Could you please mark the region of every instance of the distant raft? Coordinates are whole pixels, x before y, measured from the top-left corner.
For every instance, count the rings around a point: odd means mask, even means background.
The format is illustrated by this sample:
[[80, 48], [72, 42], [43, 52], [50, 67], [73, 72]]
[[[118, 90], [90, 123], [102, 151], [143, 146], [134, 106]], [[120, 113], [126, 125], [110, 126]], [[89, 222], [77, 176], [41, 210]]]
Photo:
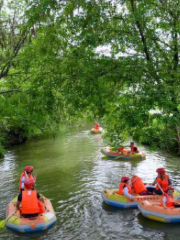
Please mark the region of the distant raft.
[[103, 133], [103, 128], [102, 127], [98, 127], [100, 128], [98, 129], [93, 128], [90, 130], [91, 134], [99, 134]]
[[[138, 207], [138, 204], [146, 200], [158, 202], [162, 199], [162, 195], [144, 195], [146, 196], [136, 195], [132, 197], [134, 197], [134, 201], [132, 201], [128, 198], [125, 196], [119, 195], [119, 190], [117, 189], [105, 189], [101, 194], [102, 197], [105, 203], [112, 206], [120, 208], [129, 208]], [[178, 199], [180, 197], [180, 193], [176, 191], [174, 191], [174, 195], [175, 199]]]
[[111, 158], [115, 160], [138, 160], [145, 159], [146, 155], [147, 154], [140, 152], [142, 153], [132, 153], [128, 155], [122, 155], [122, 153], [113, 151], [111, 147], [104, 147], [101, 149], [101, 153], [108, 157], [109, 158]]
[[[170, 208], [164, 209], [164, 207], [160, 206], [160, 201], [159, 203], [152, 201], [147, 201], [147, 200], [140, 203], [139, 203], [138, 207], [143, 216], [149, 219], [166, 223], [175, 223], [180, 222], [180, 208]], [[180, 200], [176, 200], [176, 202], [180, 203]]]
[[[46, 212], [38, 215], [37, 217], [27, 218], [22, 217], [19, 210], [15, 213], [7, 220], [6, 225], [6, 226], [14, 231], [24, 233], [41, 231], [45, 230], [52, 226], [56, 221], [56, 218], [55, 213], [51, 204], [50, 200], [46, 198], [44, 198], [44, 203], [46, 210]], [[7, 209], [7, 213], [6, 217], [10, 216], [16, 209], [17, 196], [8, 204]]]

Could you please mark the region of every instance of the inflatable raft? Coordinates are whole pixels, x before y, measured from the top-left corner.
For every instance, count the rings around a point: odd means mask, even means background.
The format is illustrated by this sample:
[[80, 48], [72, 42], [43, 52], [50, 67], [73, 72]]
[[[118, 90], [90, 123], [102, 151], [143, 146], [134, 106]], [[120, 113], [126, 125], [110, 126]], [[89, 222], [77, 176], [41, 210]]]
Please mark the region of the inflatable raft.
[[92, 128], [90, 131], [92, 134], [99, 134], [103, 133], [103, 128], [101, 127], [99, 127], [99, 129]]
[[[55, 213], [51, 204], [50, 200], [44, 197], [44, 205], [46, 209], [46, 212], [38, 215], [37, 217], [30, 218], [26, 218], [22, 217], [19, 210], [15, 213], [8, 219], [5, 226], [17, 232], [25, 233], [29, 232], [33, 232], [42, 231], [47, 229], [55, 223], [56, 219]], [[8, 204], [7, 208], [7, 212], [6, 217], [10, 216], [16, 209], [17, 196]]]
[[115, 160], [138, 160], [145, 159], [146, 155], [145, 153], [132, 153], [128, 155], [122, 155], [122, 153], [113, 151], [111, 148], [112, 147], [104, 147], [101, 149], [101, 153], [108, 157], [109, 158], [111, 158]]
[[[119, 190], [117, 189], [105, 189], [101, 194], [103, 199], [106, 204], [116, 207], [121, 208], [129, 208], [138, 207], [138, 204], [146, 200], [160, 202], [162, 195], [150, 195], [143, 196], [137, 195], [132, 197], [134, 197], [134, 201], [132, 201], [128, 198], [124, 196], [118, 194], [119, 192]], [[177, 200], [178, 197], [180, 197], [180, 193], [176, 191], [174, 192], [174, 196]]]
[[[160, 206], [160, 202], [148, 201], [147, 200], [140, 203], [139, 203], [138, 207], [143, 216], [149, 219], [166, 223], [173, 223], [180, 222], [180, 208], [170, 208], [164, 209], [164, 207]], [[180, 203], [180, 200], [176, 200], [176, 202]]]

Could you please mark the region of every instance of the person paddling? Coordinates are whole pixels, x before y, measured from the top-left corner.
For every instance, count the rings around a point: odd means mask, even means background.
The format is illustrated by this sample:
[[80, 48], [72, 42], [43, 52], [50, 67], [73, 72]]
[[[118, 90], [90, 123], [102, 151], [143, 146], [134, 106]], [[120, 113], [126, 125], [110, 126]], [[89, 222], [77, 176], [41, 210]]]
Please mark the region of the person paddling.
[[[169, 180], [169, 176], [166, 173], [165, 169], [163, 168], [159, 168], [155, 171], [159, 174], [158, 175], [154, 181], [151, 185], [153, 186], [156, 185], [156, 188], [155, 189], [151, 187], [147, 187], [148, 191], [153, 192], [155, 194], [161, 195], [164, 193], [161, 191], [166, 191], [166, 188], [172, 184], [170, 178]], [[160, 188], [161, 186], [161, 190]]]
[[21, 175], [19, 183], [19, 192], [23, 191], [24, 189], [24, 185], [25, 181], [29, 179], [29, 180], [33, 180], [35, 181], [34, 177], [32, 175], [33, 169], [34, 171], [33, 166], [26, 166], [23, 173]]
[[18, 200], [16, 204], [16, 208], [19, 209], [20, 209], [20, 202], [21, 204], [21, 212], [23, 217], [27, 218], [39, 216], [37, 215], [46, 211], [42, 202], [44, 201], [43, 196], [42, 198], [34, 188], [34, 184], [35, 184], [34, 180], [30, 179], [29, 180], [25, 180], [24, 186], [25, 184], [25, 190], [18, 194]]
[[130, 145], [126, 145], [125, 147], [130, 147], [131, 148], [130, 153], [134, 153], [135, 150], [133, 149], [138, 147], [133, 143], [135, 142], [130, 142]]
[[121, 181], [119, 185], [119, 195], [125, 196], [131, 200], [133, 201], [134, 199], [131, 193], [132, 193], [131, 189], [131, 185], [130, 187], [129, 182], [130, 178], [126, 176], [123, 176], [121, 179]]
[[166, 209], [168, 208], [177, 207], [179, 208], [180, 206], [177, 202], [174, 201], [173, 192], [174, 192], [174, 188], [172, 186], [168, 186], [166, 189], [166, 190], [163, 194], [163, 199], [162, 197], [161, 203], [160, 205]]

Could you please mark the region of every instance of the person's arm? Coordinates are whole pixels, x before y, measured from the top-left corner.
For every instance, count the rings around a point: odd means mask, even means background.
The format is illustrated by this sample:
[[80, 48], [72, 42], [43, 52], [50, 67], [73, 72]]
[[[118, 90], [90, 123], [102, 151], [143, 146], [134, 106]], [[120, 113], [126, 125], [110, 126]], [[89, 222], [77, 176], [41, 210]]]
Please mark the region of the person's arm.
[[16, 205], [17, 210], [19, 210], [19, 207], [22, 200], [22, 194], [21, 192], [18, 196], [18, 199]]
[[171, 185], [172, 185], [172, 183], [171, 179], [168, 179], [168, 184]]
[[128, 188], [126, 186], [123, 190], [123, 195], [132, 200], [134, 200], [134, 199], [132, 195], [128, 193]]
[[167, 208], [167, 197], [165, 195], [162, 200], [163, 204], [163, 206], [166, 210]]
[[16, 206], [17, 210], [19, 210], [20, 203], [21, 202], [17, 201]]
[[21, 180], [21, 189], [24, 189], [25, 188], [24, 183], [26, 179], [24, 175]]
[[157, 177], [152, 184], [152, 186], [156, 185], [157, 181]]

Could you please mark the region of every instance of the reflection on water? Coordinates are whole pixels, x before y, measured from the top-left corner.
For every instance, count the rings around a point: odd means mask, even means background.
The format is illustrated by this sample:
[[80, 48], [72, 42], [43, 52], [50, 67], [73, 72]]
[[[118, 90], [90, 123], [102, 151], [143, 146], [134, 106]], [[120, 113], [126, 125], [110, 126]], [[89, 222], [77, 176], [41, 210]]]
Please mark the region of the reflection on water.
[[0, 199], [1, 203], [0, 218], [4, 220], [7, 203], [17, 194], [18, 184], [20, 174], [26, 165], [33, 165], [37, 176], [37, 182], [36, 189], [51, 200], [57, 215], [57, 223], [50, 229], [43, 233], [30, 234], [26, 235], [18, 234], [4, 228], [0, 233], [0, 239], [55, 239], [76, 240], [127, 239], [151, 239], [156, 237], [158, 239], [178, 239], [180, 232], [179, 224], [166, 224], [160, 223], [146, 219], [139, 213], [138, 209], [132, 209], [122, 210], [107, 205], [102, 201], [101, 192], [104, 188], [117, 188], [122, 175], [132, 176], [134, 174], [138, 174], [144, 181], [149, 183], [153, 181], [156, 176], [156, 169], [159, 167], [165, 167], [172, 180], [175, 185], [180, 187], [180, 165], [179, 158], [163, 151], [150, 152], [148, 148], [143, 146], [138, 147], [147, 154], [146, 160], [136, 161], [123, 160], [119, 161], [107, 160], [102, 156], [100, 151], [101, 147], [106, 145], [100, 135], [91, 135], [88, 129], [92, 127], [87, 125], [86, 129], [75, 131], [62, 130], [56, 140], [49, 138], [32, 141], [28, 142], [24, 145], [15, 147], [8, 151], [5, 157], [0, 163]]

